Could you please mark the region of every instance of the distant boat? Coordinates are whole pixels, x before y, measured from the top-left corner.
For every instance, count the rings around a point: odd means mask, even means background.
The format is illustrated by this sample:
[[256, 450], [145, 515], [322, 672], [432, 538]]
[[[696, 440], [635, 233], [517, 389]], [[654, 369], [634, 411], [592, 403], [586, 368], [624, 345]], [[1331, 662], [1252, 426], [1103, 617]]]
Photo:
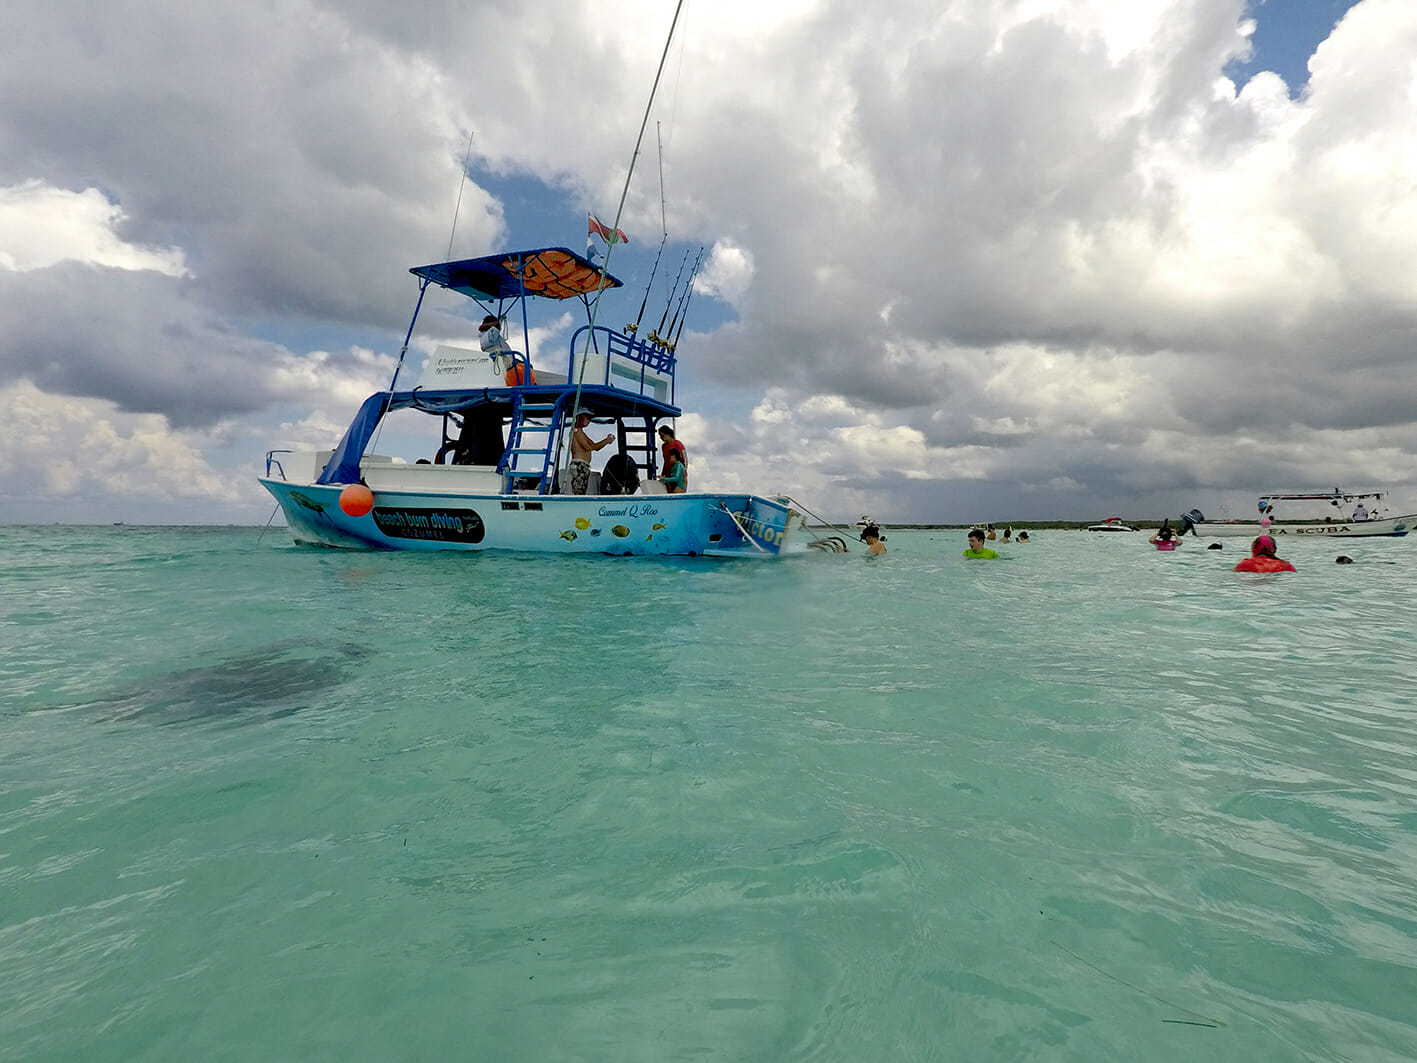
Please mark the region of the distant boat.
[[[1336, 488], [1330, 492], [1284, 493], [1259, 495], [1257, 507], [1259, 517], [1254, 520], [1207, 520], [1199, 510], [1193, 509], [1181, 518], [1181, 535], [1192, 529], [1200, 536], [1253, 538], [1263, 533], [1279, 536], [1310, 536], [1346, 538], [1363, 537], [1403, 537], [1417, 525], [1417, 514], [1391, 515], [1386, 502], [1387, 492], [1346, 492]], [[1281, 513], [1310, 510], [1309, 517], [1285, 518]], [[1334, 511], [1318, 516], [1313, 512], [1324, 508]], [[1260, 523], [1265, 517], [1271, 521], [1267, 526]]]
[[864, 537], [866, 528], [875, 528], [880, 539], [885, 542], [886, 537], [883, 533], [884, 529], [880, 523], [869, 515], [863, 514], [859, 520], [854, 524], [859, 536]]
[[1091, 532], [1136, 532], [1137, 529], [1123, 523], [1120, 517], [1109, 517], [1101, 523], [1088, 526], [1087, 530]]

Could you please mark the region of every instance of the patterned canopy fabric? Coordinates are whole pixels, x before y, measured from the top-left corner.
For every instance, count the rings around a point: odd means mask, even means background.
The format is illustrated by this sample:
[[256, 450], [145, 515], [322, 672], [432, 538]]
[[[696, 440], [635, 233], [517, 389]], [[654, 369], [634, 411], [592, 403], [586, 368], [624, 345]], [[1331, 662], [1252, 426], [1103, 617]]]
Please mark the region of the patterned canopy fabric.
[[566, 248], [546, 248], [416, 267], [411, 272], [436, 284], [479, 299], [511, 299], [526, 295], [560, 300], [593, 293], [600, 289], [620, 287], [622, 282], [608, 273], [604, 275], [584, 257]]

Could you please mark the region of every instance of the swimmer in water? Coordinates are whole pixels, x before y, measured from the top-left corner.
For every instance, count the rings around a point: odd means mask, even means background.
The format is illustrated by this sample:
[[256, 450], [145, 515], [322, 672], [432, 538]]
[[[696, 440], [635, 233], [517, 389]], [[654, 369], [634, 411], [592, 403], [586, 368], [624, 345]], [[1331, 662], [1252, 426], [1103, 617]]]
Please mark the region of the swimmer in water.
[[1253, 541], [1251, 556], [1244, 559], [1234, 567], [1236, 572], [1274, 573], [1279, 572], [1295, 572], [1295, 568], [1290, 562], [1277, 558], [1274, 540], [1268, 534], [1262, 534]]
[[968, 534], [967, 538], [969, 548], [963, 552], [963, 557], [967, 559], [996, 559], [1000, 556], [996, 551], [984, 547], [985, 533], [978, 529], [972, 529]]
[[886, 549], [880, 539], [880, 528], [874, 524], [863, 529], [860, 535], [860, 539], [867, 544], [867, 554], [872, 555], [882, 555], [886, 553]]

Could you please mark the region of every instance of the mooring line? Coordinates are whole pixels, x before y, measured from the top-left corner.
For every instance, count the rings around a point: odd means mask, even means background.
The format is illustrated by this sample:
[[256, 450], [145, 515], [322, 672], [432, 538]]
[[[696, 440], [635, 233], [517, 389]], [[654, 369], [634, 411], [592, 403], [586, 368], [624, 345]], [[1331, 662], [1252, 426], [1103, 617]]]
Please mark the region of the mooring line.
[[1078, 961], [1108, 978], [1140, 993], [1168, 1007], [1173, 1008], [1194, 1016], [1202, 1021], [1167, 1019], [1160, 1020], [1167, 1023], [1201, 1026], [1216, 1028], [1224, 1026], [1223, 1022], [1167, 1000], [1141, 987], [1115, 976], [1052, 939], [1049, 939], [1052, 944]]

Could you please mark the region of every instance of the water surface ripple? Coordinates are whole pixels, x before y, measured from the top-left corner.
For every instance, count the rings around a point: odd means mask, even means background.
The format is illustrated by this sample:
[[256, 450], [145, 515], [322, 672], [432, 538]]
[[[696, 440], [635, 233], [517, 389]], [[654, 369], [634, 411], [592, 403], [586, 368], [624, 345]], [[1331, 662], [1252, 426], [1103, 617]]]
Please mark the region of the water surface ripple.
[[1416, 542], [1345, 542], [1356, 565], [1335, 566], [1336, 543], [1286, 542], [1297, 575], [1233, 574], [1241, 544], [1157, 554], [1141, 536], [1041, 531], [998, 562], [964, 562], [962, 531], [888, 531], [886, 558], [808, 556], [779, 563], [385, 555], [302, 549], [251, 529], [1, 528], [0, 613], [0, 1058], [7, 1060], [333, 1059], [780, 1060], [1409, 1060], [1417, 1057]]

